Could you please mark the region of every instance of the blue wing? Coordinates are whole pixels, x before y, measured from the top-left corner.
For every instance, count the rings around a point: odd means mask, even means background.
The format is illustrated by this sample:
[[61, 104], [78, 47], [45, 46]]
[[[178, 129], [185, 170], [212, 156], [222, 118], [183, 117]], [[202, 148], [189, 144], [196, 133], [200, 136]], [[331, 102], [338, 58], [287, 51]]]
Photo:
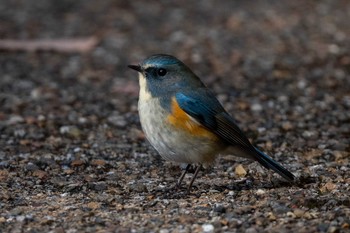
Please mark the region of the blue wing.
[[294, 175], [271, 158], [254, 147], [236, 124], [234, 119], [227, 113], [213, 94], [207, 88], [198, 88], [195, 93], [193, 91], [177, 93], [175, 96], [180, 108], [204, 126], [216, 134], [228, 144], [234, 146], [241, 153], [256, 160], [266, 168], [273, 170], [289, 181], [294, 181]]
[[181, 109], [195, 119], [205, 127], [209, 129], [215, 133], [223, 139], [229, 144], [236, 146], [250, 148], [252, 146], [249, 141], [235, 123], [234, 119], [227, 113], [219, 102], [211, 92], [204, 88], [200, 88], [196, 93], [177, 93], [175, 97]]

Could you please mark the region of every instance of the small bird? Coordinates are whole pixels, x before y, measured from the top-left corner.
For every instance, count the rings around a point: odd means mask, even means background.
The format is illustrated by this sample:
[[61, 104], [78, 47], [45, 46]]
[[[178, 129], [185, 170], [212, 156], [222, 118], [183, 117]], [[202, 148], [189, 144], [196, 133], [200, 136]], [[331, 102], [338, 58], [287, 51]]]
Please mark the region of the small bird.
[[276, 172], [288, 181], [292, 182], [295, 178], [293, 174], [264, 153], [253, 146], [236, 124], [234, 119], [224, 109], [215, 96], [188, 67], [174, 56], [162, 54], [156, 54], [147, 58], [138, 65], [129, 65], [128, 67], [139, 72], [139, 83], [140, 87], [138, 109], [142, 128], [147, 138], [151, 144], [165, 160], [188, 164], [177, 183], [178, 188], [193, 163], [195, 167], [195, 171], [188, 188], [188, 193], [202, 166], [206, 167], [212, 163], [219, 154], [226, 153], [258, 161], [261, 165]]

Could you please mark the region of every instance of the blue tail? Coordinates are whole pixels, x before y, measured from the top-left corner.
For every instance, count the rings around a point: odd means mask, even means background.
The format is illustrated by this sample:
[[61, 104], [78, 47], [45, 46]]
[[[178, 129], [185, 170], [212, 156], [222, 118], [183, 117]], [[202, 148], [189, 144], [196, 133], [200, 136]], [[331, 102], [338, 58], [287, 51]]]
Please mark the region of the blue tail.
[[280, 175], [287, 180], [291, 182], [294, 181], [295, 177], [294, 175], [281, 165], [275, 161], [267, 155], [256, 148], [255, 149], [258, 153], [258, 154], [255, 158], [258, 162], [266, 168], [269, 169], [271, 169]]

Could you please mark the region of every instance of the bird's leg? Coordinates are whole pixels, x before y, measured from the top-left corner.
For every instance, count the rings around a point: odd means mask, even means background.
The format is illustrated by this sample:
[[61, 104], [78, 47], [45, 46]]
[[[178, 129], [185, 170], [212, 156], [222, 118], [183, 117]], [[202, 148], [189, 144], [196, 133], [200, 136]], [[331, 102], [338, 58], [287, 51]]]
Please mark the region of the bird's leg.
[[182, 173], [180, 177], [177, 182], [177, 188], [180, 188], [180, 186], [186, 174], [189, 170], [191, 168], [191, 164], [187, 164], [186, 168], [185, 169]]
[[195, 172], [192, 178], [188, 188], [187, 193], [189, 193], [191, 189], [192, 185], [198, 174], [202, 166], [203, 165], [200, 165], [196, 166]]

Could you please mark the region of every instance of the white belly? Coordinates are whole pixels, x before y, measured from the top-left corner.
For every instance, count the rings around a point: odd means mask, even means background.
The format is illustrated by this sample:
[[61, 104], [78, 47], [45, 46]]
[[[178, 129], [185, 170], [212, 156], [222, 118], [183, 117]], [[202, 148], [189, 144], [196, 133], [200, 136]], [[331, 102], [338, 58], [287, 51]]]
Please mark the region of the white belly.
[[224, 149], [224, 146], [216, 141], [201, 137], [190, 137], [187, 132], [180, 131], [167, 122], [168, 113], [160, 107], [159, 99], [150, 97], [151, 98], [140, 98], [138, 105], [140, 119], [143, 131], [151, 144], [159, 153], [164, 159], [182, 163], [194, 163], [207, 164], [213, 161], [218, 153]]

